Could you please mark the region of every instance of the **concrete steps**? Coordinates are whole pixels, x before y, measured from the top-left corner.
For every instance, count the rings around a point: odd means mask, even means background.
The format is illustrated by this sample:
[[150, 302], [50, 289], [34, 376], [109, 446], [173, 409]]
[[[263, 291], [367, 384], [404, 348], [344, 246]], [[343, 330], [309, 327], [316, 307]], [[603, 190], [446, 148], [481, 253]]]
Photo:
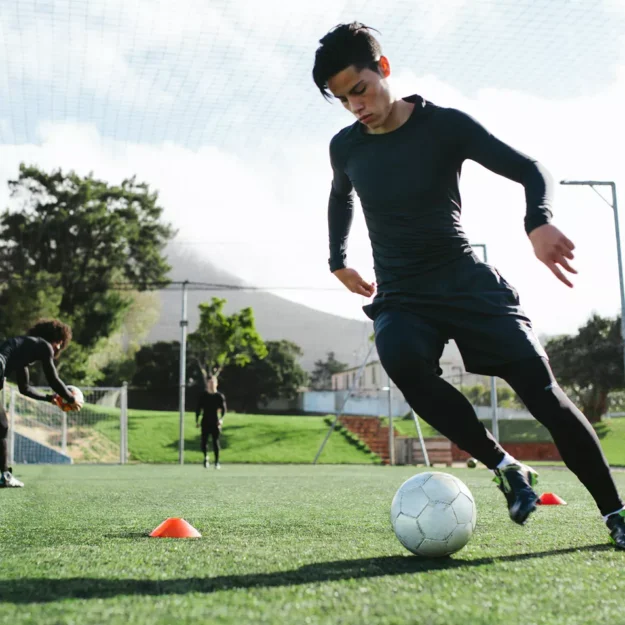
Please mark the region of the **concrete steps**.
[[[354, 434], [361, 440], [368, 445], [372, 452], [378, 455], [381, 459], [383, 464], [389, 464], [390, 460], [389, 449], [389, 428], [386, 426], [382, 426], [379, 419], [374, 417], [342, 416], [339, 420], [341, 424]], [[395, 436], [399, 435], [395, 429]]]

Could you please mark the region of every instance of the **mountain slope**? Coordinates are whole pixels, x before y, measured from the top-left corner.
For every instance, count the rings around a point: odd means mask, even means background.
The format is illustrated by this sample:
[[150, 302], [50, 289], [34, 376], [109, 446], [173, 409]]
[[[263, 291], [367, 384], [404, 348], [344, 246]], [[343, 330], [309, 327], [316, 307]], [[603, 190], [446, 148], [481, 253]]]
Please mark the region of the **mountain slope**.
[[[253, 309], [258, 330], [264, 340], [288, 339], [299, 345], [304, 353], [300, 363], [306, 370], [311, 370], [316, 360], [325, 358], [328, 351], [334, 351], [338, 360], [354, 366], [360, 363], [366, 354], [368, 337], [372, 334], [372, 323], [345, 318], [316, 310], [269, 293], [257, 291], [188, 291], [188, 303], [189, 333], [196, 329], [199, 317], [198, 304], [209, 301], [213, 295], [227, 299], [226, 312], [231, 313], [249, 305]], [[223, 284], [244, 285], [240, 279], [217, 268], [213, 264], [174, 244], [167, 251], [168, 262], [173, 267], [169, 277], [174, 281], [184, 280]], [[182, 303], [180, 288], [173, 290], [160, 291], [161, 311], [160, 318], [147, 337], [148, 342], [159, 340], [179, 340]]]

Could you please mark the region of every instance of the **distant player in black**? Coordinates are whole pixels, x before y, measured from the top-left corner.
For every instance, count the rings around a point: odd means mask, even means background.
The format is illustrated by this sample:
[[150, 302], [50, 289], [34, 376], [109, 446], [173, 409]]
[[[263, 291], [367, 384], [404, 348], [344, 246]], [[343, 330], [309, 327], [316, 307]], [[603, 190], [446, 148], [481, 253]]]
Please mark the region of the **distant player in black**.
[[[499, 376], [509, 383], [536, 419], [549, 429], [564, 461], [593, 495], [617, 546], [625, 550], [625, 511], [597, 437], [587, 419], [562, 392], [553, 376], [547, 358], [522, 307], [517, 292], [496, 270], [476, 257], [460, 224], [461, 202], [459, 183], [463, 161], [472, 160], [497, 173], [524, 186], [526, 202], [525, 229], [536, 255], [566, 286], [573, 286], [562, 270], [577, 273], [569, 263], [575, 245], [550, 223], [553, 183], [543, 165], [503, 143], [470, 116], [458, 110], [436, 106], [418, 95], [397, 99], [389, 88], [390, 65], [369, 27], [356, 23], [339, 25], [322, 38], [314, 60], [313, 79], [324, 97], [336, 97], [358, 120], [338, 133], [329, 144], [333, 175], [328, 210], [331, 272], [351, 291], [366, 297], [377, 296], [363, 309], [374, 322], [377, 350], [382, 364], [414, 410], [431, 425], [492, 470], [506, 498], [511, 519], [522, 525], [536, 506], [536, 471], [512, 458], [482, 425], [466, 397], [440, 377], [439, 360], [446, 342], [455, 339], [469, 372]], [[377, 284], [368, 283], [346, 263], [346, 248], [353, 215], [354, 190], [359, 196], [371, 241]]]
[[[14, 375], [21, 394], [33, 399], [58, 404], [59, 397], [69, 404], [73, 404], [78, 411], [81, 407], [58, 376], [54, 361], [67, 346], [72, 338], [70, 326], [56, 320], [42, 320], [32, 327], [26, 335], [8, 339], [0, 344], [0, 390], [4, 387], [4, 378]], [[8, 449], [7, 442], [9, 425], [4, 406], [0, 405], [0, 487], [23, 487], [23, 483], [15, 478], [8, 466]], [[30, 386], [28, 366], [41, 361], [48, 384], [56, 394], [44, 395]]]
[[219, 459], [220, 447], [220, 433], [222, 424], [222, 420], [226, 413], [226, 399], [224, 395], [217, 391], [217, 378], [213, 377], [208, 381], [206, 391], [202, 392], [198, 400], [196, 411], [196, 427], [200, 427], [200, 416], [202, 416], [201, 425], [201, 449], [204, 455], [204, 459], [203, 464], [205, 468], [209, 468], [208, 449], [207, 451], [208, 436], [211, 436], [214, 455], [215, 469], [220, 469]]

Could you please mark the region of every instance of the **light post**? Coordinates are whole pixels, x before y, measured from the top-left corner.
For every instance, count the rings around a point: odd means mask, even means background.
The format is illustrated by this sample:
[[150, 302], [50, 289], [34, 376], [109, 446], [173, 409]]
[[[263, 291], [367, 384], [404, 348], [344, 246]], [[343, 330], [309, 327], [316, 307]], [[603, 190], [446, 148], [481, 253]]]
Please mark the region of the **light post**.
[[[621, 336], [623, 343], [623, 351], [624, 371], [625, 369], [625, 287], [624, 283], [620, 233], [618, 210], [616, 189], [616, 185], [614, 181], [598, 181], [588, 180], [584, 181], [578, 180], [563, 180], [559, 183], [563, 185], [590, 186], [600, 198], [613, 209], [617, 250], [618, 268], [620, 288], [621, 310]], [[612, 204], [595, 188], [601, 186], [610, 186], [612, 195]]]

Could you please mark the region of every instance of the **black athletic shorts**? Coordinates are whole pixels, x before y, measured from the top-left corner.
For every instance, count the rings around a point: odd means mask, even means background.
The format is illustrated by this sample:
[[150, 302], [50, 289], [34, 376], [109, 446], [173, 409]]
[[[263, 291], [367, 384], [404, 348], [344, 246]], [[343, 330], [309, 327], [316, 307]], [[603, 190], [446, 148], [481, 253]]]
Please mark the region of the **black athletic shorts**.
[[445, 345], [450, 339], [455, 340], [468, 372], [495, 376], [500, 365], [528, 358], [548, 357], [534, 333], [531, 322], [522, 309], [517, 291], [493, 267], [484, 263], [474, 254], [467, 255], [416, 280], [410, 286], [378, 293], [372, 303], [363, 307], [364, 312], [374, 321], [376, 341], [383, 340], [383, 331], [410, 333], [410, 341], [417, 345], [420, 357], [434, 365], [440, 376], [442, 372], [438, 364]]
[[207, 435], [209, 434], [214, 437], [218, 437], [220, 434], [219, 424], [217, 419], [210, 417], [204, 417], [201, 422], [201, 427], [202, 433]]

